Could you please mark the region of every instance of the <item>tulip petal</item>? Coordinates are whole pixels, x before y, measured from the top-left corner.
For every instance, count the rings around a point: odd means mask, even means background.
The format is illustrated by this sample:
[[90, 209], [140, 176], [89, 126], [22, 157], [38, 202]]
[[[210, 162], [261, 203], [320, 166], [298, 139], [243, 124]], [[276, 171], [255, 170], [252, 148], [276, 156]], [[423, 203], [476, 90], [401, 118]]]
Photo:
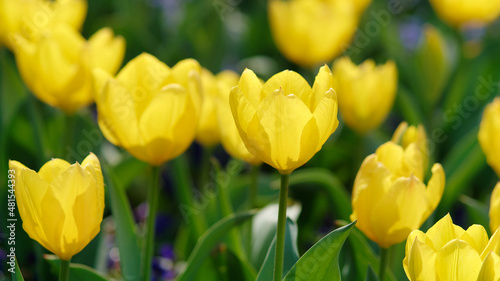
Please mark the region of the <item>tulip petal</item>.
[[[253, 71], [247, 68], [243, 72], [239, 81], [238, 86], [242, 93], [251, 104], [252, 104], [253, 108], [258, 108], [259, 104], [260, 104], [261, 100], [265, 98], [264, 92], [262, 90], [263, 86], [261, 81], [258, 78]], [[248, 119], [248, 123], [249, 121], [252, 119]]]
[[319, 102], [313, 113], [318, 127], [319, 135], [319, 144], [323, 145], [334, 131], [335, 131], [339, 123], [337, 117], [338, 108], [337, 97], [336, 93], [331, 88], [323, 96]]
[[401, 164], [403, 160], [404, 151], [402, 147], [392, 142], [387, 142], [382, 145], [376, 150], [376, 154], [377, 158], [386, 168], [390, 170], [392, 174], [396, 177], [401, 176], [408, 176], [411, 174], [403, 175], [400, 174]]
[[482, 263], [480, 256], [466, 241], [455, 239], [447, 243], [444, 247], [437, 251], [436, 264], [436, 268], [439, 279], [440, 280], [466, 281], [477, 280]]
[[89, 63], [92, 68], [101, 68], [105, 70], [110, 73], [114, 74], [119, 68], [122, 62], [125, 52], [125, 41], [123, 37], [119, 36], [115, 38], [112, 29], [106, 27], [101, 29], [94, 34], [89, 39], [88, 43], [90, 47], [90, 63]]
[[439, 203], [442, 197], [443, 192], [445, 187], [445, 174], [441, 164], [435, 163], [432, 168], [432, 175], [427, 185], [426, 194], [427, 199], [428, 203], [428, 209], [425, 215], [427, 218], [433, 212]]
[[500, 279], [500, 259], [498, 255], [494, 253], [490, 252], [489, 252], [485, 259], [483, 261], [479, 275], [477, 281], [499, 281]]
[[69, 167], [70, 167], [70, 165], [67, 161], [60, 159], [52, 159], [43, 165], [40, 170], [38, 174], [40, 178], [48, 182], [49, 184]]
[[495, 232], [491, 237], [487, 245], [481, 254], [481, 258], [484, 259], [489, 252], [491, 252], [495, 253], [500, 256], [500, 229], [498, 229]]
[[231, 110], [236, 124], [240, 133], [241, 137], [245, 140], [249, 124], [256, 115], [256, 109], [239, 86], [232, 88], [229, 99]]
[[484, 227], [476, 224], [469, 227], [466, 231], [461, 237], [460, 239], [465, 241], [475, 249], [478, 253], [482, 253], [484, 248], [487, 246], [488, 242], [488, 235]]
[[[103, 178], [102, 173], [101, 166], [99, 160], [95, 154], [94, 153], [90, 153], [84, 160], [81, 165], [92, 177], [95, 180], [98, 187], [104, 186]], [[104, 198], [104, 194], [102, 194], [103, 199]]]
[[416, 237], [415, 236], [410, 252], [406, 255], [405, 260], [408, 259], [407, 263], [408, 263], [407, 267], [404, 267], [406, 273], [410, 280], [411, 281], [425, 280], [426, 281], [437, 281], [436, 267], [435, 263], [436, 259], [436, 252], [430, 247]]
[[314, 84], [312, 88], [313, 94], [311, 97], [310, 105], [307, 105], [313, 113], [320, 102], [321, 102], [325, 95], [329, 91], [333, 88], [333, 77], [332, 73], [330, 69], [327, 65], [323, 65], [320, 69], [315, 79]]
[[463, 234], [466, 231], [458, 226], [454, 225], [450, 215], [448, 214], [441, 219], [428, 230], [426, 234], [426, 244], [432, 245], [435, 250], [439, 250], [444, 246], [450, 241], [455, 239], [459, 239]]
[[492, 193], [490, 203], [489, 217], [490, 219], [490, 229], [492, 233], [496, 231], [500, 226], [500, 182], [498, 183], [497, 183]]
[[272, 76], [264, 85], [262, 89], [263, 95], [269, 96], [276, 92], [277, 90], [282, 91], [284, 96], [294, 95], [300, 99], [304, 105], [306, 105], [310, 112], [314, 112], [311, 108], [311, 102], [312, 92], [311, 88], [305, 79], [299, 74], [293, 71], [286, 70]]

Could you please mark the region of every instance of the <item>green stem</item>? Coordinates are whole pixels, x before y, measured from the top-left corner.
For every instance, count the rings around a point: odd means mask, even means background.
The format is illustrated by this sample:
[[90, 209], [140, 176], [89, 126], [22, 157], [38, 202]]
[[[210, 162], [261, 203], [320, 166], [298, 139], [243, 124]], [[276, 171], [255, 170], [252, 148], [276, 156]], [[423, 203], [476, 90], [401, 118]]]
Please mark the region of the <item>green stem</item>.
[[213, 147], [204, 147], [203, 149], [201, 163], [198, 186], [199, 189], [203, 189], [205, 185], [209, 182], [210, 166], [210, 157], [212, 156], [214, 149]]
[[381, 246], [380, 253], [379, 274], [379, 279], [380, 281], [384, 281], [386, 271], [389, 259], [389, 249], [387, 248], [382, 248]]
[[38, 157], [36, 157], [39, 163], [40, 168], [47, 160], [47, 154], [45, 148], [44, 141], [41, 130], [41, 118], [40, 114], [36, 105], [37, 100], [32, 94], [28, 100], [29, 106], [28, 112], [34, 135], [37, 151]]
[[60, 263], [60, 268], [59, 277], [59, 281], [68, 281], [69, 279], [69, 278], [70, 260], [62, 260], [61, 258]]
[[[76, 120], [76, 115], [74, 114], [68, 115], [70, 114], [66, 114], [64, 115], [65, 121], [65, 126], [63, 129], [64, 142], [64, 146], [62, 147], [63, 151], [61, 153], [61, 158], [63, 158], [64, 160], [65, 155], [64, 155], [67, 150], [68, 149], [72, 149], [73, 147], [74, 136]], [[65, 159], [68, 160], [70, 159]]]
[[256, 204], [256, 200], [258, 189], [258, 179], [259, 175], [260, 167], [259, 165], [252, 165], [251, 169], [250, 180], [249, 201], [249, 209], [257, 208]]
[[150, 183], [150, 188], [148, 192], [148, 211], [146, 241], [145, 246], [143, 250], [144, 255], [143, 260], [142, 280], [151, 280], [151, 275], [152, 261], [154, 253], [155, 227], [155, 222], [157, 211], [158, 206], [159, 188], [159, 181], [160, 167], [156, 166], [151, 166], [152, 169]]
[[279, 208], [277, 228], [276, 241], [276, 250], [274, 268], [274, 281], [281, 281], [282, 279], [283, 268], [284, 258], [285, 234], [286, 228], [286, 218], [287, 202], [289, 179], [290, 175], [289, 174], [285, 175], [281, 175], [281, 184], [279, 196]]

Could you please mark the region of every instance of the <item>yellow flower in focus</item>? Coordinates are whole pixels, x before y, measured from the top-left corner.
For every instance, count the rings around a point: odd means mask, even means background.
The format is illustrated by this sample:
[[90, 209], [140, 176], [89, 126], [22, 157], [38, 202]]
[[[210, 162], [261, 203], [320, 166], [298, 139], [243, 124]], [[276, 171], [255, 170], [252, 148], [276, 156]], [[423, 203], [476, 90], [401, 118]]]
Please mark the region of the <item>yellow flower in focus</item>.
[[237, 86], [232, 89], [230, 95], [230, 104], [236, 125], [248, 150], [259, 159], [275, 168], [282, 174], [289, 174], [295, 169], [303, 165], [314, 156], [338, 126], [337, 113], [338, 109], [336, 92], [332, 89], [333, 78], [330, 70], [327, 66], [323, 66], [317, 75], [312, 89], [302, 76], [295, 72], [286, 70], [273, 76], [263, 85], [252, 70], [246, 69], [243, 73]]
[[83, 24], [87, 11], [87, 2], [83, 0], [0, 0], [0, 45], [5, 45], [11, 49], [15, 48], [16, 42], [16, 34], [33, 41], [45, 29], [54, 27], [59, 24], [65, 24], [75, 29], [79, 30]]
[[426, 169], [429, 162], [429, 145], [427, 135], [424, 127], [421, 123], [417, 126], [408, 126], [408, 122], [402, 122], [396, 129], [392, 138], [392, 142], [399, 144], [405, 149], [412, 143], [416, 143], [420, 151], [423, 158], [422, 162], [424, 169], [424, 175]]
[[355, 33], [358, 22], [358, 17], [355, 2], [334, 0], [292, 0], [288, 1], [276, 0], [270, 0], [268, 3], [268, 13], [272, 34], [278, 48], [288, 60], [303, 66], [312, 66], [329, 61], [337, 56], [344, 50], [346, 50]]
[[487, 162], [493, 169], [500, 178], [500, 98], [496, 97], [492, 103], [486, 106], [483, 114], [478, 135], [479, 142], [482, 149], [486, 157]]
[[92, 69], [100, 68], [107, 72], [114, 74], [119, 68], [122, 62], [125, 51], [125, 41], [121, 36], [115, 37], [111, 29], [107, 28], [101, 29], [87, 41], [76, 31], [67, 26], [60, 25], [51, 30], [46, 30], [36, 41], [30, 41], [18, 36], [18, 44], [15, 49], [16, 60], [21, 76], [28, 87], [38, 99], [52, 106], [59, 108], [69, 114], [84, 106], [91, 104], [94, 100], [94, 92], [92, 78]]
[[221, 143], [228, 154], [235, 158], [240, 159], [252, 164], [256, 165], [261, 163], [261, 161], [249, 152], [244, 143], [239, 133], [232, 114], [229, 99], [230, 90], [237, 85], [240, 78], [238, 74], [232, 71], [227, 70], [218, 74], [216, 77], [219, 95], [217, 101], [217, 115], [218, 127], [221, 138]]
[[72, 256], [78, 253], [99, 233], [104, 209], [104, 191], [103, 178], [99, 161], [97, 157], [92, 153], [80, 164], [76, 163], [72, 165], [62, 159], [53, 159], [45, 164], [38, 173], [28, 168], [19, 162], [10, 160], [9, 168], [15, 170], [15, 193], [18, 209], [23, 222], [23, 227], [30, 237], [63, 260], [70, 260]]
[[357, 67], [348, 57], [343, 57], [336, 61], [333, 67], [334, 81], [334, 88], [337, 92], [339, 99], [340, 113], [345, 123], [351, 128], [362, 134], [380, 126], [381, 123], [385, 120], [391, 109], [394, 102], [397, 86], [397, 70], [394, 61], [389, 61], [384, 65], [376, 67], [375, 62], [371, 60], [366, 61]]
[[218, 96], [218, 87], [217, 82], [213, 74], [208, 69], [202, 69], [201, 75], [202, 93], [202, 102], [196, 140], [205, 147], [212, 147], [218, 144], [220, 139], [217, 121], [216, 106], [216, 100]]
[[363, 162], [355, 179], [352, 198], [353, 213], [351, 215], [351, 220], [357, 220], [356, 226], [369, 238], [380, 246], [385, 248], [404, 241], [411, 231], [419, 228], [435, 209], [440, 201], [445, 185], [445, 175], [441, 164], [435, 164], [432, 168], [432, 176], [427, 185], [423, 184], [423, 169], [421, 152], [415, 143], [410, 143], [406, 149], [392, 142], [387, 142], [378, 148], [374, 154], [368, 156]]
[[489, 212], [490, 224], [490, 229], [493, 234], [500, 226], [500, 181], [495, 187], [492, 193], [490, 201], [490, 208]]
[[439, 17], [452, 26], [459, 27], [462, 25], [470, 23], [471, 24], [484, 25], [492, 22], [500, 16], [500, 1], [496, 0], [430, 0], [430, 2]]
[[159, 165], [182, 154], [190, 145], [194, 139], [197, 130], [201, 99], [200, 94], [200, 76], [201, 68], [197, 61], [190, 59], [182, 60], [171, 68], [150, 54], [144, 53], [132, 60], [114, 77], [99, 69], [94, 70], [97, 93], [96, 101], [98, 113], [98, 123], [105, 137], [112, 143], [125, 149], [135, 157], [152, 165]]
[[496, 281], [500, 280], [500, 231], [496, 231], [494, 235], [488, 240], [487, 232], [481, 225], [473, 225], [466, 230], [462, 229], [460, 226], [454, 225], [449, 214], [448, 214], [434, 225], [425, 233], [419, 230], [414, 230], [408, 237], [406, 244], [406, 255], [403, 261], [403, 266], [407, 276], [410, 281], [424, 280], [427, 281], [443, 281], [447, 280], [466, 281]]

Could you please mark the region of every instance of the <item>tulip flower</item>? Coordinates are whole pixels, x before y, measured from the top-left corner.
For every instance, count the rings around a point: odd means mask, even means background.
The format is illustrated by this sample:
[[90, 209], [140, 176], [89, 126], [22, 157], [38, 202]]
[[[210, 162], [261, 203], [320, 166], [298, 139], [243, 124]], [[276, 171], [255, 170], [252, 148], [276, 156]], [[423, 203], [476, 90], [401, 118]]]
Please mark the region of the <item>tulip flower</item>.
[[297, 168], [303, 165], [319, 151], [330, 135], [334, 132], [338, 125], [337, 114], [337, 97], [335, 92], [332, 88], [333, 77], [329, 68], [325, 66], [320, 69], [312, 89], [304, 79], [295, 72], [286, 70], [273, 76], [263, 86], [253, 71], [246, 69], [243, 73], [237, 86], [232, 89], [230, 95], [230, 103], [235, 122], [248, 151], [264, 162], [275, 168], [282, 174], [289, 174]]
[[79, 30], [83, 24], [87, 11], [87, 0], [0, 0], [0, 45], [5, 45], [13, 50], [16, 45], [16, 35], [19, 35], [30, 40], [36, 39], [45, 29], [49, 29], [60, 24], [64, 24], [68, 25], [74, 29]]
[[430, 0], [430, 2], [439, 17], [449, 24], [456, 27], [466, 24], [484, 25], [492, 22], [500, 16], [500, 1], [494, 0]]
[[376, 67], [374, 61], [368, 60], [358, 66], [352, 63], [348, 57], [343, 57], [335, 62], [333, 67], [334, 81], [334, 88], [337, 92], [339, 99], [340, 112], [345, 124], [359, 133], [363, 134], [379, 126], [385, 120], [391, 109], [394, 102], [397, 86], [397, 70], [394, 62], [389, 61], [384, 65]]
[[[302, 66], [312, 66], [330, 61], [347, 48], [355, 33], [358, 22], [357, 2], [330, 0], [292, 0], [288, 1], [276, 0], [270, 0], [268, 3], [268, 11], [271, 31], [278, 48], [287, 59]], [[359, 1], [361, 6], [363, 1]]]
[[196, 140], [205, 147], [212, 147], [218, 144], [220, 139], [217, 121], [216, 106], [216, 101], [219, 89], [218, 88], [217, 81], [212, 73], [206, 69], [202, 69], [201, 75], [202, 91], [202, 102]]
[[500, 107], [500, 98], [496, 97], [492, 103], [486, 106], [483, 114], [478, 135], [479, 142], [482, 149], [486, 156], [487, 163], [491, 166], [498, 176], [500, 176]]
[[432, 175], [426, 187], [423, 181], [423, 174], [422, 155], [416, 143], [412, 143], [404, 148], [392, 142], [387, 142], [378, 148], [375, 153], [368, 156], [363, 162], [355, 179], [352, 200], [353, 212], [350, 220], [357, 220], [356, 226], [369, 238], [383, 248], [387, 248], [394, 244], [404, 241], [411, 231], [419, 228], [435, 209], [440, 201], [445, 185], [445, 175], [441, 164], [435, 164], [432, 168]]
[[59, 108], [69, 115], [80, 108], [91, 104], [94, 100], [94, 91], [91, 71], [95, 68], [100, 68], [109, 73], [115, 73], [121, 65], [125, 50], [125, 40], [121, 37], [114, 37], [112, 30], [108, 28], [101, 29], [87, 41], [75, 30], [67, 26], [60, 25], [51, 30], [46, 30], [36, 41], [30, 41], [18, 36], [18, 43], [15, 50], [16, 61], [22, 78], [34, 95], [42, 101], [54, 107]]
[[155, 166], [159, 165], [182, 154], [190, 145], [194, 139], [197, 130], [200, 107], [200, 66], [197, 61], [190, 59], [182, 60], [171, 68], [150, 54], [143, 53], [132, 60], [114, 77], [99, 69], [94, 71], [97, 93], [96, 101], [98, 113], [98, 124], [105, 137], [112, 143], [125, 149], [136, 158]]
[[406, 244], [406, 255], [403, 261], [404, 270], [410, 281], [424, 280], [427, 281], [461, 280], [466, 281], [496, 281], [500, 280], [500, 231], [496, 231], [489, 240], [485, 228], [479, 225], [473, 225], [466, 230], [454, 224], [449, 214], [440, 220], [425, 233], [419, 230], [414, 230], [408, 237]]
[[229, 99], [230, 90], [237, 85], [239, 80], [239, 75], [232, 71], [223, 71], [215, 77], [217, 82], [218, 90], [218, 96], [216, 108], [217, 114], [218, 127], [222, 145], [228, 154], [235, 158], [243, 160], [251, 164], [256, 165], [261, 163], [261, 161], [249, 152], [244, 143], [239, 133], [232, 114]]
[[396, 129], [392, 138], [392, 142], [398, 143], [405, 149], [412, 143], [416, 143], [420, 151], [423, 158], [424, 173], [427, 168], [429, 161], [429, 147], [428, 138], [422, 123], [417, 126], [408, 126], [408, 122], [402, 122]]
[[44, 247], [55, 254], [61, 259], [66, 261], [79, 252], [99, 233], [104, 209], [104, 191], [103, 178], [99, 161], [97, 157], [92, 153], [85, 158], [81, 165], [77, 163], [72, 165], [62, 159], [54, 159], [48, 162], [40, 169], [38, 173], [28, 168], [19, 162], [10, 160], [9, 165], [15, 172], [15, 193], [19, 212], [23, 222], [23, 227], [30, 237], [38, 242]]
[[493, 234], [500, 226], [500, 181], [495, 187], [492, 193], [490, 201], [490, 208], [489, 212], [490, 224], [490, 229]]

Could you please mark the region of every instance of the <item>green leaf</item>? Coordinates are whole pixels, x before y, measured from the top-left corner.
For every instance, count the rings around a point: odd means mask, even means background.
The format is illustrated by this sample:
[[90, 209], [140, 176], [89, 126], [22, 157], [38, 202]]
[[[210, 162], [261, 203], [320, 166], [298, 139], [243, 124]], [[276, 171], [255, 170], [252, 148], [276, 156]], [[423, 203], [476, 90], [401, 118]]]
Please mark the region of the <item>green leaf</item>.
[[377, 275], [373, 269], [369, 264], [366, 277], [365, 281], [379, 281], [379, 279]]
[[141, 263], [139, 246], [138, 242], [131, 208], [127, 199], [124, 189], [117, 188], [115, 178], [116, 176], [105, 164], [101, 163], [102, 165], [107, 185], [107, 192], [109, 192], [111, 200], [111, 209], [117, 227], [116, 236], [120, 257], [120, 263], [124, 280], [129, 281], [140, 280], [140, 265]]
[[17, 262], [17, 258], [16, 257], [15, 264], [15, 271], [11, 274], [12, 278], [12, 281], [24, 281], [24, 279], [22, 275], [22, 273]]
[[[258, 212], [255, 216], [252, 222], [251, 252], [250, 260], [255, 268], [261, 268], [268, 253], [268, 250], [276, 234], [276, 229], [278, 214], [278, 204], [270, 204]], [[287, 216], [296, 221], [301, 211], [301, 207], [298, 205], [292, 205], [287, 208]]]
[[[299, 259], [299, 255], [297, 245], [298, 226], [288, 217], [286, 223], [285, 246], [285, 250], [283, 272], [284, 277], [292, 267]], [[266, 257], [257, 277], [256, 281], [263, 281], [272, 280], [274, 271], [275, 250], [276, 246], [276, 236], [275, 236], [268, 250]]]
[[350, 196], [341, 182], [329, 170], [321, 168], [310, 168], [296, 171], [290, 177], [290, 188], [295, 188], [299, 185], [307, 185], [307, 189], [311, 189], [311, 193], [316, 191], [310, 188], [315, 186], [323, 188], [327, 192], [330, 199], [332, 200], [333, 206], [337, 212], [339, 218], [347, 220], [352, 212]]
[[341, 249], [351, 230], [355, 226], [355, 221], [347, 225], [333, 231], [324, 237], [309, 249], [292, 268], [285, 277], [284, 281], [300, 280], [331, 281], [336, 281], [341, 279], [340, 268], [339, 270], [338, 259]]
[[233, 214], [222, 219], [207, 230], [199, 239], [187, 262], [186, 270], [182, 273], [181, 273], [177, 280], [180, 281], [184, 281], [193, 280], [195, 275], [197, 274], [203, 263], [207, 258], [212, 250], [220, 240], [224, 238], [229, 231], [234, 227], [244, 222], [252, 217], [256, 213], [253, 211], [249, 211], [243, 213]]
[[[69, 275], [71, 281], [109, 281], [109, 279], [101, 275], [93, 269], [87, 266], [79, 264], [75, 264], [71, 263], [70, 266], [70, 270]], [[59, 258], [54, 255], [45, 255], [44, 257], [48, 262], [51, 266], [56, 276], [59, 271], [60, 266], [60, 262]]]
[[483, 225], [489, 232], [489, 209], [487, 205], [477, 200], [472, 198], [465, 195], [460, 196], [460, 201], [466, 206], [467, 214], [471, 222]]

